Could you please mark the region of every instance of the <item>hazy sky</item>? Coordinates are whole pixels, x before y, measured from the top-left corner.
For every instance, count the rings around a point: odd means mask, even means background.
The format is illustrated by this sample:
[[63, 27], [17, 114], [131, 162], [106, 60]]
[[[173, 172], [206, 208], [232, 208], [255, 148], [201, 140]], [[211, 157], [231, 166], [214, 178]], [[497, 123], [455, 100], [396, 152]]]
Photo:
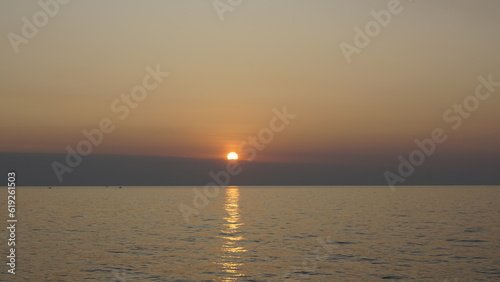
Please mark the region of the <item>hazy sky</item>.
[[[354, 45], [355, 27], [363, 29], [373, 18], [369, 11], [387, 9], [388, 1], [336, 1], [284, 0], [278, 1], [244, 0], [220, 19], [211, 0], [155, 1], [104, 1], [74, 0], [59, 7], [59, 11], [15, 52], [8, 35], [12, 33], [22, 36], [23, 16], [33, 23], [33, 16], [43, 10], [37, 1], [0, 1], [0, 34], [4, 37], [0, 44], [0, 152], [31, 152], [64, 153], [67, 145], [74, 147], [83, 137], [81, 130], [96, 128], [102, 118], [110, 118], [116, 127], [93, 152], [101, 153], [210, 158], [221, 157], [268, 124], [273, 115], [272, 109], [285, 107], [297, 117], [258, 155], [258, 159], [275, 161], [334, 162], [340, 158], [356, 161], [356, 156], [408, 154], [415, 146], [412, 140], [427, 138], [435, 127], [442, 127], [449, 135], [449, 140], [437, 149], [452, 156], [471, 155], [500, 156], [500, 86], [455, 132], [443, 118], [445, 111], [474, 93], [480, 75], [492, 74], [495, 81], [500, 81], [500, 0], [401, 1], [401, 10], [379, 34], [348, 63], [339, 46], [342, 42]], [[111, 109], [112, 102], [142, 82], [147, 66], [171, 73], [123, 121]]]

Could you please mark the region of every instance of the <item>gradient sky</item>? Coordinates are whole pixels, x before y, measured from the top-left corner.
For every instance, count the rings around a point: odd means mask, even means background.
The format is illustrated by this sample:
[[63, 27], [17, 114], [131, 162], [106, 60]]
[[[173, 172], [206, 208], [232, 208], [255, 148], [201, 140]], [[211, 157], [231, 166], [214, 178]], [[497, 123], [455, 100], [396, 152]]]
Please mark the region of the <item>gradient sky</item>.
[[[156, 1], [103, 1], [74, 0], [66, 4], [27, 44], [20, 45], [16, 55], [6, 35], [10, 32], [21, 34], [23, 16], [29, 19], [40, 9], [37, 1], [0, 1], [0, 34], [4, 37], [0, 44], [0, 152], [64, 153], [67, 145], [74, 146], [82, 137], [81, 130], [96, 128], [100, 119], [108, 117], [115, 121], [116, 129], [93, 151], [102, 154], [122, 154], [209, 158], [219, 158], [268, 124], [273, 108], [287, 107], [289, 112], [298, 115], [257, 158], [262, 161], [337, 162], [335, 161], [369, 162], [370, 156], [408, 154], [415, 146], [412, 140], [427, 138], [435, 127], [444, 127], [450, 134], [450, 139], [439, 147], [441, 153], [453, 156], [479, 155], [500, 157], [500, 89], [479, 107], [459, 130], [452, 132], [441, 116], [445, 111], [475, 91], [478, 76], [491, 74], [500, 82], [500, 2], [496, 0], [402, 1], [403, 11], [358, 55], [348, 64], [339, 47], [342, 41], [353, 45], [354, 27], [362, 27], [373, 19], [369, 11], [386, 9], [388, 1], [290, 1], [247, 0], [224, 15], [224, 21], [220, 20], [210, 0]], [[122, 122], [110, 108], [111, 102], [141, 83], [146, 67], [158, 65], [170, 75]]]

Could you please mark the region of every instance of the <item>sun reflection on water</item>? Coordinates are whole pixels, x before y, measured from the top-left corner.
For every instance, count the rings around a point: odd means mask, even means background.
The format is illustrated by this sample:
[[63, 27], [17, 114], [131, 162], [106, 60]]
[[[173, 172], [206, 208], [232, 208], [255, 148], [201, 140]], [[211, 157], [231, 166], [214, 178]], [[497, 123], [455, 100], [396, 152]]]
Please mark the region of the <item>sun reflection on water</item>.
[[248, 251], [240, 245], [240, 241], [244, 239], [239, 229], [243, 224], [241, 221], [239, 210], [239, 199], [240, 195], [238, 186], [228, 186], [225, 190], [225, 210], [227, 214], [224, 218], [225, 221], [223, 230], [221, 230], [221, 238], [224, 240], [221, 248], [221, 260], [219, 264], [222, 270], [226, 275], [221, 281], [236, 281], [238, 277], [245, 276], [241, 269], [243, 265], [241, 261], [241, 253]]

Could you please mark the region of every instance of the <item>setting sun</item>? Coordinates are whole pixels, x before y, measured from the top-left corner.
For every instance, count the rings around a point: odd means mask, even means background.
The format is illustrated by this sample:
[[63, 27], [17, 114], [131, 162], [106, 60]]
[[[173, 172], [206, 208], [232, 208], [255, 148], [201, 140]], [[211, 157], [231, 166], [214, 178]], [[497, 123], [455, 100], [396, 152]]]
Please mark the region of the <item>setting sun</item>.
[[227, 155], [227, 159], [230, 160], [237, 160], [238, 158], [238, 157], [237, 153], [233, 152], [231, 152]]

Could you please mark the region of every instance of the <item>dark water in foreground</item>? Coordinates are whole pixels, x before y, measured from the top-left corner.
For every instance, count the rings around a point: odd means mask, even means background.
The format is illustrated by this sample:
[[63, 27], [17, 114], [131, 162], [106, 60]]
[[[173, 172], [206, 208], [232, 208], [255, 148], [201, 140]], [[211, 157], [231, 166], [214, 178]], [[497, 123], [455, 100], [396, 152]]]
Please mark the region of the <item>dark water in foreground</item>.
[[278, 281], [282, 280], [337, 281], [407, 280], [422, 281], [500, 281], [500, 187], [411, 187], [399, 188], [394, 192], [385, 187], [229, 187], [221, 190], [206, 202], [197, 201], [199, 216], [190, 216], [190, 225], [186, 223], [179, 209], [181, 203], [193, 207], [194, 187], [172, 188], [147, 187], [46, 189], [20, 187], [17, 193], [18, 220], [17, 227], [16, 275], [7, 274], [6, 211], [7, 192], [4, 187], [1, 193], [2, 227], [0, 237], [3, 262], [0, 281]]

